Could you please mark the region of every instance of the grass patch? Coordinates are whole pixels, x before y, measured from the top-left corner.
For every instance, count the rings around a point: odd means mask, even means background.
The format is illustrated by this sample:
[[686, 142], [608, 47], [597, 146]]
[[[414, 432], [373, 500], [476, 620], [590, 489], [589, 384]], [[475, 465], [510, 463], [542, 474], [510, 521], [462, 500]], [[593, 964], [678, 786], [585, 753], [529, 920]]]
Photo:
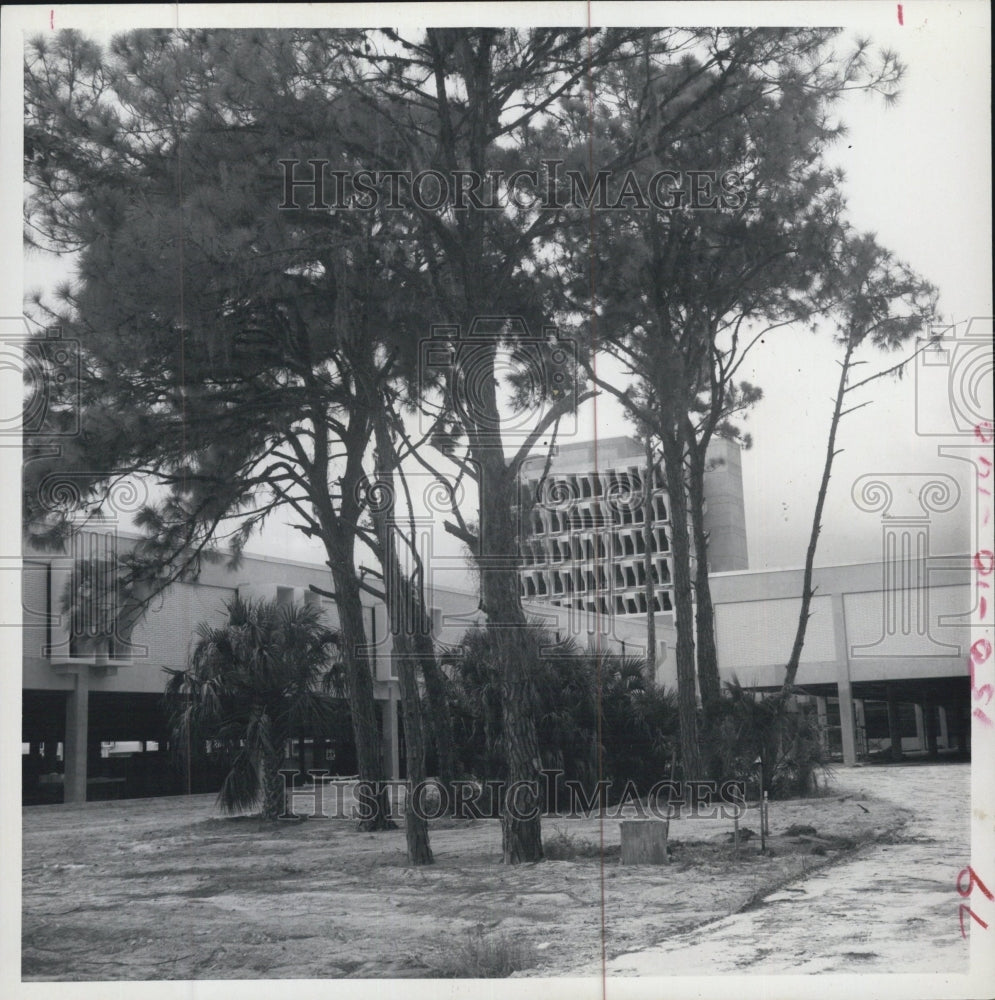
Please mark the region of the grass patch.
[[442, 978], [506, 978], [515, 972], [533, 967], [536, 963], [536, 950], [531, 942], [507, 932], [485, 935], [482, 928], [465, 933], [463, 938], [457, 940], [452, 952], [443, 963], [439, 973]]

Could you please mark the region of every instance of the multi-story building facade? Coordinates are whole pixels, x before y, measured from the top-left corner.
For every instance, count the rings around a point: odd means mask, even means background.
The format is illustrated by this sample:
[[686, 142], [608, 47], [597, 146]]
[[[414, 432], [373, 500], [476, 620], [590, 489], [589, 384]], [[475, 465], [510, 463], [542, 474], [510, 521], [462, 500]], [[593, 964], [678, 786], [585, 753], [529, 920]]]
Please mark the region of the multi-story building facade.
[[[654, 467], [649, 498], [645, 490], [646, 462], [643, 444], [627, 436], [560, 446], [547, 468], [544, 456], [530, 461], [523, 472], [523, 484], [533, 502], [530, 511], [524, 515], [522, 553], [521, 592], [524, 599], [609, 616], [673, 614], [670, 504], [661, 467]], [[717, 440], [709, 451], [709, 467], [706, 477], [706, 529], [709, 535], [708, 563], [712, 572], [747, 569], [745, 520], [739, 448], [734, 443]], [[652, 580], [652, 599], [647, 588], [647, 572]]]

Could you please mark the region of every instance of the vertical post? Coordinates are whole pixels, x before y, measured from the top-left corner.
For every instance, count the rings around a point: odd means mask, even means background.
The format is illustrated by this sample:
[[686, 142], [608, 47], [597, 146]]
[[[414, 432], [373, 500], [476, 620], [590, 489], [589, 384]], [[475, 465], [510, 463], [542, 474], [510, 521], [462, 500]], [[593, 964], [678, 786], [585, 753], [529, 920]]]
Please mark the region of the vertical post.
[[918, 703], [913, 703], [916, 732], [916, 750], [927, 750], [927, 739], [925, 729], [925, 722], [922, 705]]
[[938, 756], [937, 723], [937, 707], [931, 698], [927, 696], [923, 704], [922, 709], [925, 732], [926, 751], [929, 757], [935, 760]]
[[66, 730], [64, 744], [64, 802], [85, 803], [87, 790], [88, 726], [88, 677], [84, 667], [73, 676], [74, 686], [68, 695], [66, 707]]
[[890, 752], [891, 759], [897, 762], [903, 759], [897, 692], [895, 685], [889, 682], [886, 686], [887, 712], [887, 720], [891, 747]]
[[374, 682], [378, 679], [379, 667], [376, 606], [371, 604], [370, 609], [369, 661], [371, 666], [372, 675]]
[[767, 834], [766, 813], [766, 792], [762, 790], [759, 806], [760, 817], [761, 854], [766, 854], [766, 838]]
[[965, 700], [958, 700], [956, 706], [958, 721], [958, 746], [960, 751], [965, 757], [969, 757], [971, 752], [971, 730], [972, 728], [970, 704]]
[[400, 778], [399, 728], [398, 721], [398, 693], [396, 684], [392, 681], [388, 685], [388, 701], [387, 705], [388, 719], [385, 729], [390, 747], [390, 777], [395, 780]]
[[764, 853], [766, 853], [767, 847], [767, 841], [770, 836], [770, 803], [766, 792], [764, 792], [764, 797], [762, 809], [761, 826], [764, 837]]
[[817, 721], [818, 721], [820, 743], [824, 751], [828, 751], [829, 747], [828, 738], [828, 729], [827, 702], [825, 697], [821, 696], [816, 696], [815, 700]]

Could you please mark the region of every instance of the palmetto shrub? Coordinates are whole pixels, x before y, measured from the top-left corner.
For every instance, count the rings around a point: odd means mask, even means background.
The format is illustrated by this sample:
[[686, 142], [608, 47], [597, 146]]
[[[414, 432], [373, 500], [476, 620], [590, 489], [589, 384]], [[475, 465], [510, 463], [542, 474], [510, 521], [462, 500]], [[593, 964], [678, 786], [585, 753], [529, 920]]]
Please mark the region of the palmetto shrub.
[[273, 819], [282, 813], [284, 786], [281, 770], [288, 740], [305, 729], [329, 724], [332, 716], [331, 698], [321, 688], [329, 674], [332, 649], [338, 637], [321, 622], [322, 610], [310, 605], [245, 600], [237, 596], [225, 604], [229, 620], [220, 627], [201, 622], [188, 669], [167, 669], [166, 700], [176, 746], [183, 751], [212, 740], [229, 764], [218, 797], [220, 806], [228, 813], [244, 812], [261, 800], [263, 817]]
[[[563, 771], [560, 781], [575, 780], [589, 785], [606, 778], [617, 796], [630, 779], [642, 795], [656, 782], [665, 777], [676, 744], [677, 722], [675, 698], [647, 678], [645, 660], [612, 652], [585, 650], [572, 640], [558, 642], [554, 634], [534, 623], [529, 634], [538, 648], [534, 688], [536, 726], [543, 768]], [[448, 672], [457, 751], [466, 772], [482, 779], [499, 779], [506, 775], [501, 739], [500, 679], [488, 631], [474, 627], [442, 658]]]
[[751, 796], [756, 797], [760, 791], [759, 776], [763, 773], [763, 789], [773, 798], [804, 796], [815, 790], [817, 775], [829, 773], [830, 767], [816, 714], [810, 708], [780, 694], [768, 694], [745, 688], [735, 679], [727, 684], [708, 734], [708, 751], [722, 779], [744, 780]]

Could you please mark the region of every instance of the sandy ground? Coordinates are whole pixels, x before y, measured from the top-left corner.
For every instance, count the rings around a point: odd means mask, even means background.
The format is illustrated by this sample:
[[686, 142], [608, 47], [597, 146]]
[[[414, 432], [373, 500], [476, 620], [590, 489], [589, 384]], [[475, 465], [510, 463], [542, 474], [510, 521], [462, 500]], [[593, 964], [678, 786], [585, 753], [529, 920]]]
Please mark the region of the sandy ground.
[[[969, 817], [970, 790], [968, 765], [925, 765], [840, 771], [837, 787], [857, 795], [864, 795], [914, 809], [903, 829], [862, 849], [841, 865], [820, 871], [765, 898], [747, 910], [692, 933], [680, 933], [651, 948], [610, 960], [604, 970], [610, 976], [642, 976], [747, 973], [968, 973], [969, 965], [968, 942], [961, 935], [958, 919], [959, 897], [955, 892], [956, 878], [970, 858]], [[602, 974], [602, 963], [593, 963], [577, 971], [582, 974]]]
[[[544, 820], [546, 839], [562, 831], [578, 845], [605, 845], [600, 855], [507, 868], [499, 863], [500, 829], [495, 821], [438, 821], [430, 833], [437, 865], [412, 869], [405, 862], [403, 831], [362, 835], [348, 819], [265, 824], [250, 818], [224, 819], [215, 812], [212, 796], [91, 803], [82, 807], [33, 807], [23, 810], [23, 979], [36, 981], [236, 978], [427, 977], [459, 975], [464, 947], [503, 935], [527, 943], [528, 967], [518, 975], [569, 975], [670, 939], [704, 924], [715, 934], [715, 922], [826, 865], [835, 879], [853, 853], [847, 844], [892, 839], [912, 814], [896, 802], [848, 785], [822, 798], [771, 804], [772, 855], [759, 856], [757, 838], [748, 841], [736, 859], [730, 841], [731, 819], [687, 819], [671, 822], [672, 864], [652, 867], [621, 866], [618, 858], [619, 820]], [[822, 842], [783, 835], [789, 826], [802, 823], [814, 826]], [[759, 832], [758, 812], [750, 810], [740, 823]]]

